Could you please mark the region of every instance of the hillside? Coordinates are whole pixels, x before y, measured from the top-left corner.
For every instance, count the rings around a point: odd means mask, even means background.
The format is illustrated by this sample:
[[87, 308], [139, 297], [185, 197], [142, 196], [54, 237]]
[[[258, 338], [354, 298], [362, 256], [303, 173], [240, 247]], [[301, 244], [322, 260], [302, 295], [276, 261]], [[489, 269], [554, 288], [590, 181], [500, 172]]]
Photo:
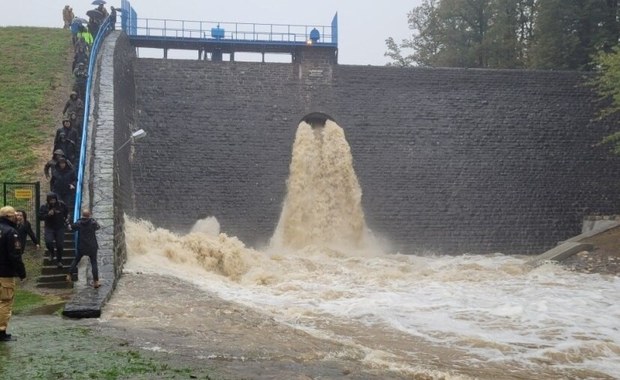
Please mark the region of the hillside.
[[[42, 198], [49, 189], [49, 185], [43, 174], [43, 166], [51, 157], [55, 132], [61, 123], [61, 112], [72, 86], [71, 66], [73, 55], [70, 33], [62, 29], [23, 27], [1, 27], [0, 32], [0, 94], [0, 165], [0, 182], [31, 182], [40, 181]], [[36, 288], [36, 279], [41, 271], [44, 248], [36, 250], [29, 241], [24, 259], [28, 275], [28, 280], [20, 284], [16, 304], [16, 313], [41, 305], [52, 304], [57, 309], [59, 300], [51, 293], [43, 300], [37, 295], [50, 293]]]
[[[62, 107], [70, 92], [72, 52], [70, 32], [62, 29], [22, 27], [2, 27], [0, 31], [0, 86], [0, 138], [0, 181], [5, 182], [18, 181], [31, 182], [45, 179], [41, 178], [43, 165], [51, 156], [53, 139], [56, 128], [60, 125]], [[42, 191], [47, 190], [47, 184], [42, 182]]]

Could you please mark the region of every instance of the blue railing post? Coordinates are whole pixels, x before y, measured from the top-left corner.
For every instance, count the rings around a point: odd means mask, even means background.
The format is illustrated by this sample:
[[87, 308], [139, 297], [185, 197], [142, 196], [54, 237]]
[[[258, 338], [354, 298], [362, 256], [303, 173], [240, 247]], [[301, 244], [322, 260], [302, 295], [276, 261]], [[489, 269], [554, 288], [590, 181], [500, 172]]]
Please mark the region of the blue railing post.
[[133, 35], [137, 35], [137, 14], [133, 8], [131, 8], [130, 15], [131, 13], [130, 20], [131, 18], [131, 22], [130, 33], [129, 34]]
[[126, 0], [122, 0], [121, 5], [121, 29], [127, 34], [128, 34], [128, 30], [129, 14], [130, 16], [128, 1]]
[[337, 44], [338, 42], [338, 16], [337, 11], [333, 18], [331, 25], [332, 31], [332, 41], [331, 39], [332, 44]]

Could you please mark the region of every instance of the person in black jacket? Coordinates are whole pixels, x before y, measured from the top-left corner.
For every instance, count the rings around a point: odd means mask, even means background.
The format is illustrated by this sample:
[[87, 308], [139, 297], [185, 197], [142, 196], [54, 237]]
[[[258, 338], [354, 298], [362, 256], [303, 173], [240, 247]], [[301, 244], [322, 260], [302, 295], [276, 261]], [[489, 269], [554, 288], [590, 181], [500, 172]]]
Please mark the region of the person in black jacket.
[[73, 128], [71, 119], [67, 117], [62, 120], [63, 126], [57, 129], [55, 137], [54, 142], [53, 152], [59, 149], [63, 151], [65, 158], [72, 163], [77, 165], [76, 157], [77, 153], [77, 148], [79, 145], [79, 137], [77, 131]]
[[46, 203], [42, 205], [39, 210], [39, 218], [44, 221], [44, 239], [46, 247], [52, 260], [56, 257], [58, 268], [62, 268], [62, 258], [64, 251], [63, 247], [64, 243], [65, 226], [68, 222], [68, 209], [64, 202], [60, 201], [55, 193], [51, 192], [46, 195]]
[[71, 229], [78, 232], [77, 241], [78, 242], [76, 255], [70, 267], [67, 277], [67, 281], [72, 281], [72, 279], [77, 277], [77, 266], [82, 258], [84, 256], [88, 256], [91, 264], [93, 279], [93, 287], [97, 289], [100, 285], [98, 271], [97, 257], [98, 245], [96, 235], [96, 231], [100, 229], [100, 226], [95, 219], [92, 218], [90, 210], [84, 210], [80, 219], [74, 223], [70, 224]]
[[21, 249], [17, 231], [15, 228], [15, 209], [10, 206], [0, 207], [0, 342], [11, 341], [11, 334], [7, 334], [8, 325], [12, 312], [15, 290], [15, 277], [19, 277], [23, 281], [26, 277], [26, 271], [21, 256], [18, 252]]
[[61, 158], [65, 158], [67, 165], [70, 168], [75, 170], [73, 164], [68, 160], [66, 158], [62, 149], [56, 149], [53, 154], [52, 159], [47, 162], [44, 167], [44, 172], [45, 176], [48, 180], [51, 178], [52, 170], [59, 169], [58, 160]]
[[52, 169], [52, 177], [50, 181], [50, 190], [56, 194], [59, 200], [63, 201], [71, 211], [73, 204], [77, 178], [76, 175], [75, 170], [69, 167], [66, 159], [62, 157], [58, 159], [57, 167]]
[[40, 247], [39, 238], [35, 235], [30, 222], [27, 219], [27, 213], [23, 210], [16, 210], [16, 230], [17, 230], [21, 248], [20, 255], [24, 253], [27, 240], [27, 237], [29, 237], [38, 250]]

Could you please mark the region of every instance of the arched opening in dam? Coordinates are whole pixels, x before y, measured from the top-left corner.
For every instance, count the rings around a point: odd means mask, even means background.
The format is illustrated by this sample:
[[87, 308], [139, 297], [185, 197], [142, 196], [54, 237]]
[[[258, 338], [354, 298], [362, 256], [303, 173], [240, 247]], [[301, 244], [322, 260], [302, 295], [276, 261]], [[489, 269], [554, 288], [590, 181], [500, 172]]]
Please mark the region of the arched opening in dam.
[[313, 112], [306, 115], [300, 120], [308, 124], [314, 128], [319, 127], [324, 127], [328, 120], [336, 123], [336, 120], [328, 114], [321, 112]]

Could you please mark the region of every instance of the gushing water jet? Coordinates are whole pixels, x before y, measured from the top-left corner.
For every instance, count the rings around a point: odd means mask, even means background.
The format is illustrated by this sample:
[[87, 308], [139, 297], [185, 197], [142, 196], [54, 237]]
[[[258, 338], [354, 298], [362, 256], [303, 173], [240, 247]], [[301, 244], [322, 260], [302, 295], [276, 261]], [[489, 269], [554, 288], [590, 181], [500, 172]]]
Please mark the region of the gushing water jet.
[[336, 124], [330, 116], [322, 113], [311, 113], [304, 117], [298, 127], [292, 153], [289, 177], [287, 181], [287, 193], [279, 221], [271, 241], [272, 246], [277, 246], [300, 249], [310, 246], [317, 246], [339, 250], [348, 249], [358, 250], [364, 246], [367, 230], [361, 203], [362, 192], [353, 167], [352, 155], [342, 128]]

